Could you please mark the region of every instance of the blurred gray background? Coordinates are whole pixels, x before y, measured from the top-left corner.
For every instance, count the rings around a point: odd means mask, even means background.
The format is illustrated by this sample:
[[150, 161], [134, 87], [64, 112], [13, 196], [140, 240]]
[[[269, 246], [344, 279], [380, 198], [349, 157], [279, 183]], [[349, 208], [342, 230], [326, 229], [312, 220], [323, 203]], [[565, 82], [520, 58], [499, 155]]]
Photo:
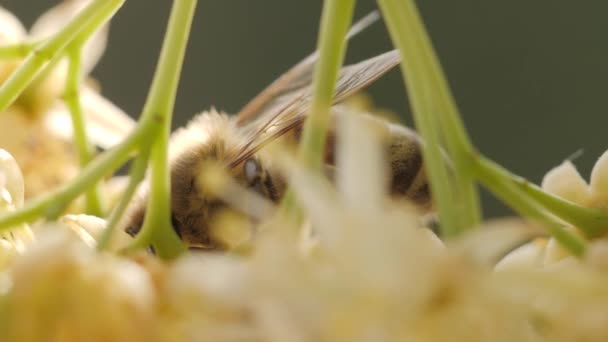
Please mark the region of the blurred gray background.
[[[481, 151], [511, 170], [538, 183], [546, 171], [582, 148], [584, 153], [575, 160], [580, 172], [587, 178], [594, 161], [608, 146], [608, 140], [605, 136], [608, 80], [608, 1], [512, 0], [508, 1], [466, 0], [455, 1], [425, 0], [418, 3], [449, 79], [472, 139]], [[176, 125], [182, 125], [194, 114], [212, 106], [230, 112], [236, 111], [273, 79], [314, 49], [322, 0], [200, 0], [197, 11], [176, 107]], [[136, 115], [142, 107], [156, 61], [171, 2], [155, 0], [129, 0], [113, 20], [109, 48], [93, 75], [101, 81], [104, 94], [128, 112]], [[399, 72], [395, 70], [368, 89], [378, 105], [399, 113], [407, 125], [412, 123]], [[390, 43], [383, 23], [377, 23], [349, 45], [348, 61], [356, 61], [390, 49]], [[28, 25], [45, 9], [56, 2], [49, 0], [0, 0], [0, 4], [14, 12]], [[506, 209], [485, 194], [484, 205], [487, 213], [492, 216], [507, 213]], [[374, 0], [359, 0], [355, 17], [360, 17], [377, 7]]]

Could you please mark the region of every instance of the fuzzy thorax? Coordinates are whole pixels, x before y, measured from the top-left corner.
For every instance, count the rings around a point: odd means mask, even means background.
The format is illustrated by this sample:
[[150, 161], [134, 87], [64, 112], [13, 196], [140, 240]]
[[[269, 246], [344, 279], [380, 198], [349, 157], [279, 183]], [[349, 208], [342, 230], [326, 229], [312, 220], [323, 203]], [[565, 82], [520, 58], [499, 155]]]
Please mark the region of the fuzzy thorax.
[[[189, 247], [217, 249], [223, 246], [212, 237], [210, 226], [216, 214], [226, 209], [225, 204], [200, 187], [199, 179], [204, 170], [205, 166], [216, 163], [223, 164], [241, 146], [242, 140], [240, 133], [231, 117], [213, 109], [198, 115], [191, 120], [186, 127], [178, 129], [171, 137], [169, 152], [169, 160], [171, 167], [171, 208], [173, 225], [179, 235]], [[141, 228], [145, 214], [148, 191], [146, 185], [140, 189], [138, 201], [132, 206], [126, 227], [128, 233], [135, 235]], [[243, 168], [239, 166], [228, 169], [229, 175], [238, 180], [243, 179]]]

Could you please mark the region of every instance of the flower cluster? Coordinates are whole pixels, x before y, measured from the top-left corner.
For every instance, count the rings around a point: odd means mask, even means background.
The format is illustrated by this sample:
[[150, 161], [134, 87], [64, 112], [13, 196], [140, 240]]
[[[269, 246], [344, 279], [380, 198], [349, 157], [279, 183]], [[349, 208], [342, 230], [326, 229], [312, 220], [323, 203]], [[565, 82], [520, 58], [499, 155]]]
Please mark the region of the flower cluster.
[[[600, 209], [608, 209], [608, 150], [597, 161], [592, 170], [589, 183], [583, 179], [572, 162], [568, 160], [548, 172], [542, 180], [542, 190], [581, 206]], [[576, 259], [572, 256], [553, 238], [539, 238], [519, 248], [505, 257], [497, 266], [500, 269], [525, 266], [545, 266], [557, 264], [566, 264], [577, 263]], [[592, 251], [603, 250], [604, 239], [600, 239], [592, 242]], [[590, 259], [594, 260], [598, 258], [602, 259], [606, 257], [595, 253], [590, 253]], [[582, 233], [575, 227], [568, 227], [571, 232], [582, 237]]]
[[[64, 58], [55, 64], [51, 63], [8, 109], [0, 114], [0, 127], [11, 127], [4, 130], [0, 136], [0, 147], [10, 152], [15, 158], [23, 171], [26, 182], [25, 197], [29, 198], [49, 190], [73, 178], [78, 173], [79, 163], [72, 144], [72, 128], [70, 120], [70, 113], [63, 98], [68, 75], [68, 60]], [[28, 32], [17, 18], [0, 5], [0, 48], [19, 47], [27, 52], [35, 48], [36, 44], [57, 32], [64, 24], [87, 4], [89, 0], [71, 0], [62, 2], [39, 17]], [[100, 146], [106, 148], [116, 143], [133, 125], [132, 120], [118, 108], [99, 94], [93, 82], [85, 80], [80, 101], [88, 120], [88, 132], [94, 142]], [[108, 27], [99, 31], [84, 45], [82, 55], [81, 78], [86, 79], [101, 57], [107, 40]], [[26, 54], [0, 59], [0, 86], [4, 83], [23, 62]]]
[[[336, 186], [302, 165], [299, 160], [279, 147], [266, 157], [284, 172], [308, 221], [303, 225], [276, 214], [262, 217], [254, 233], [248, 220], [218, 220], [213, 227], [234, 249], [226, 253], [192, 252], [168, 263], [143, 250], [129, 255], [123, 247], [133, 240], [123, 232], [115, 232], [109, 252], [96, 250], [97, 241], [107, 228], [105, 219], [84, 215], [64, 215], [56, 221], [16, 226], [0, 232], [0, 341], [457, 341], [608, 341], [608, 245], [600, 240], [591, 247], [586, 260], [579, 261], [563, 252], [553, 239], [535, 240], [495, 263], [513, 243], [531, 237], [530, 224], [518, 218], [483, 223], [483, 228], [444, 244], [426, 227], [420, 210], [388, 194], [382, 149], [383, 131], [356, 113], [361, 110], [345, 104], [344, 115], [337, 123]], [[61, 98], [66, 76], [62, 61], [29, 88], [12, 107], [0, 114], [0, 126], [9, 123], [15, 132], [0, 136], [0, 159], [0, 213], [18, 210], [25, 198], [67, 180], [77, 171], [68, 131], [57, 135], [57, 119], [69, 115]], [[597, 163], [588, 186], [568, 161], [548, 174], [543, 182], [544, 190], [583, 206], [605, 209], [607, 153]], [[13, 15], [0, 7], [0, 46], [36, 43], [88, 1], [67, 0], [43, 15], [28, 34]], [[81, 100], [89, 115], [113, 113], [111, 104], [85, 85]], [[236, 184], [222, 181], [223, 177], [199, 177], [204, 181], [217, 182], [211, 189], [233, 186], [229, 192], [248, 196], [226, 196], [221, 199], [234, 207], [256, 197]], [[104, 33], [100, 33], [86, 47], [84, 73], [88, 74], [103, 50]], [[0, 59], [0, 85], [21, 61]]]

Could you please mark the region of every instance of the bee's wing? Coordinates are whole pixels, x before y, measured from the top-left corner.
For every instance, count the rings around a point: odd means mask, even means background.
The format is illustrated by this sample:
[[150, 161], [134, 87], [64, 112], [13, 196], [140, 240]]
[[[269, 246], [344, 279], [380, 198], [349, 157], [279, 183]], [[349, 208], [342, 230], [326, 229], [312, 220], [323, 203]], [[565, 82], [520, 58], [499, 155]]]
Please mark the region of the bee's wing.
[[[244, 106], [239, 112], [236, 119], [237, 124], [243, 125], [253, 120], [262, 114], [268, 112], [271, 108], [275, 108], [285, 102], [279, 100], [287, 94], [293, 93], [309, 85], [312, 80], [312, 74], [315, 64], [318, 59], [318, 52], [314, 52], [283, 74]], [[350, 29], [346, 37], [347, 40], [355, 36], [361, 32], [379, 19], [380, 15], [378, 11], [373, 11], [355, 23]]]
[[[310, 82], [299, 89], [281, 95], [265, 106], [265, 110], [253, 121], [242, 127], [246, 138], [244, 145], [239, 148], [229, 162], [229, 166], [235, 166], [249, 157], [267, 143], [295, 129], [300, 129], [309, 109], [312, 95]], [[334, 93], [333, 103], [336, 104], [365, 87], [399, 64], [400, 58], [398, 51], [393, 50], [353, 65], [344, 67], [339, 74]]]

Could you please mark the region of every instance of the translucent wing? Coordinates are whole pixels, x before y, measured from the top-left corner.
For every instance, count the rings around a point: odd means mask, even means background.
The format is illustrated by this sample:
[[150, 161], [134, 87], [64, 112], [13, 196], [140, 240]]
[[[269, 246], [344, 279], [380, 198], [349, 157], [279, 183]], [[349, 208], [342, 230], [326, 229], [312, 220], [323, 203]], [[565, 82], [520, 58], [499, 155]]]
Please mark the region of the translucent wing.
[[[286, 95], [309, 85], [312, 79], [312, 73], [315, 64], [318, 59], [318, 52], [315, 52], [310, 55], [294, 66], [278, 78], [242, 108], [237, 115], [237, 124], [242, 125], [254, 119], [263, 113], [267, 112], [272, 108], [277, 108], [284, 102], [280, 100]], [[347, 40], [355, 36], [375, 22], [381, 17], [378, 11], [373, 11], [355, 23], [348, 32], [346, 38]]]
[[[304, 121], [309, 108], [312, 95], [310, 81], [304, 86], [279, 96], [265, 107], [265, 111], [259, 115], [254, 121], [243, 127], [243, 131], [246, 136], [245, 143], [234, 155], [229, 162], [229, 166], [235, 166], [251, 156], [267, 143], [294, 129], [299, 129]], [[338, 103], [365, 87], [399, 64], [400, 58], [398, 51], [394, 50], [352, 65], [345, 67], [340, 72], [335, 89], [333, 103]]]

